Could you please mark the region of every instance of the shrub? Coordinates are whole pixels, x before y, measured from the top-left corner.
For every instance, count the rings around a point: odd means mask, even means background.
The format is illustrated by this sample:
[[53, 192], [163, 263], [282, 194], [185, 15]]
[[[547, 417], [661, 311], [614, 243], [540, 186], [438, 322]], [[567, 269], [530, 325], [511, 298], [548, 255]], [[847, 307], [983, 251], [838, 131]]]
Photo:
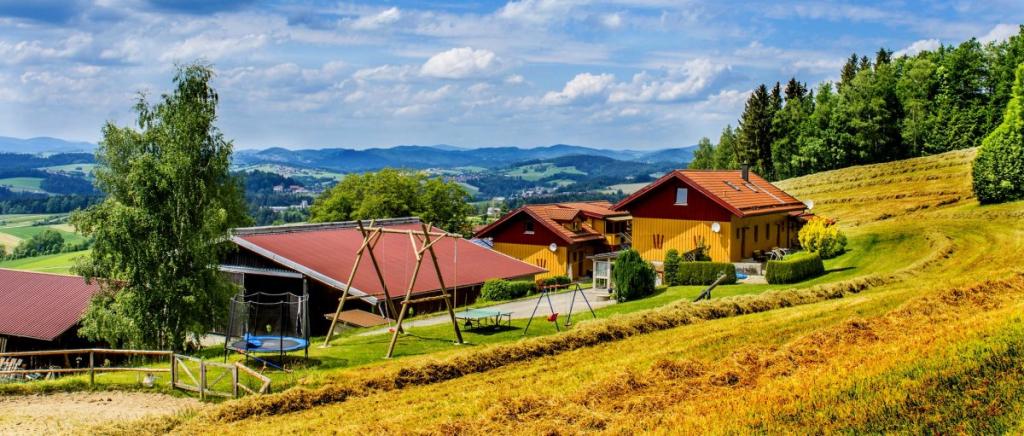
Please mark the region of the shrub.
[[823, 274], [825, 270], [821, 257], [815, 253], [801, 253], [789, 257], [783, 260], [770, 260], [767, 264], [765, 278], [768, 283], [773, 284], [787, 284], [794, 283]]
[[638, 299], [652, 294], [655, 289], [656, 272], [652, 264], [643, 260], [637, 251], [631, 249], [621, 253], [616, 259], [613, 268], [613, 278], [616, 296], [617, 300], [621, 302]]
[[567, 285], [571, 283], [571, 279], [565, 275], [557, 275], [541, 280], [541, 284], [545, 286], [558, 285]]
[[508, 281], [500, 279], [492, 279], [485, 282], [481, 291], [481, 299], [489, 301], [501, 301], [524, 297], [535, 291], [535, 286], [533, 282], [529, 281]]
[[1012, 90], [1012, 96], [1006, 107], [1002, 123], [983, 140], [973, 165], [973, 190], [981, 204], [1005, 202], [1024, 198], [1024, 63], [1017, 68]]
[[806, 251], [817, 253], [821, 258], [826, 259], [835, 257], [844, 252], [847, 242], [845, 235], [838, 228], [831, 219], [823, 216], [817, 216], [812, 218], [800, 231], [798, 235], [800, 243]]
[[697, 262], [679, 262], [678, 267], [677, 280], [671, 285], [709, 285], [715, 281], [723, 273], [727, 275], [726, 279], [719, 284], [733, 284], [737, 281], [735, 264], [724, 262], [717, 262], [699, 261]]
[[664, 283], [670, 285], [676, 284], [677, 280], [677, 274], [679, 267], [680, 257], [678, 251], [675, 249], [669, 249], [666, 253], [663, 264], [664, 272]]
[[22, 242], [12, 251], [11, 258], [21, 258], [60, 253], [64, 246], [64, 240], [62, 235], [58, 231], [47, 229]]

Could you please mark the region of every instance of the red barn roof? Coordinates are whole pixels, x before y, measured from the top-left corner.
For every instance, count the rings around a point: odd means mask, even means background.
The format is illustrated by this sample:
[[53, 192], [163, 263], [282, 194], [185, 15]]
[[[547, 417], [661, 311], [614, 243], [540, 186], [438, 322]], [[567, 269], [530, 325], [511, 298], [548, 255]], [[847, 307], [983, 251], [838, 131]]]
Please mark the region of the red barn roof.
[[79, 322], [92, 297], [100, 290], [97, 284], [87, 284], [83, 277], [0, 269], [0, 334], [49, 341], [54, 340]]
[[730, 212], [740, 217], [780, 212], [803, 211], [806, 207], [802, 202], [754, 173], [749, 173], [749, 180], [743, 179], [741, 170], [675, 170], [665, 175], [611, 207], [616, 210], [628, 209], [628, 205], [643, 197], [654, 189], [670, 180], [677, 179], [701, 192]]
[[527, 214], [568, 244], [597, 240], [601, 240], [605, 237], [586, 224], [582, 224], [579, 231], [574, 231], [563, 226], [561, 222], [571, 221], [580, 215], [602, 219], [613, 216], [623, 216], [629, 214], [625, 212], [612, 210], [611, 203], [604, 201], [594, 201], [592, 202], [577, 202], [546, 204], [530, 204], [511, 211], [500, 219], [476, 232], [475, 236], [479, 238], [488, 237], [487, 235], [521, 213]]
[[[283, 226], [258, 229], [241, 229], [231, 239], [237, 244], [284, 266], [300, 272], [331, 287], [343, 289], [354, 264], [356, 253], [363, 241], [362, 234], [348, 222], [327, 225]], [[456, 285], [463, 287], [478, 285], [489, 279], [499, 278], [506, 279], [526, 277], [545, 272], [546, 270], [483, 247], [464, 239], [447, 237], [433, 245], [445, 283], [450, 288]], [[392, 297], [404, 295], [411, 278], [416, 260], [409, 235], [385, 233], [375, 247], [374, 252]], [[352, 284], [354, 295], [361, 296], [383, 297], [383, 291], [369, 256], [365, 254]], [[436, 291], [441, 288], [429, 253], [424, 253], [425, 257], [413, 290], [413, 294]], [[411, 219], [402, 224], [387, 225], [388, 228], [421, 231], [421, 226]]]

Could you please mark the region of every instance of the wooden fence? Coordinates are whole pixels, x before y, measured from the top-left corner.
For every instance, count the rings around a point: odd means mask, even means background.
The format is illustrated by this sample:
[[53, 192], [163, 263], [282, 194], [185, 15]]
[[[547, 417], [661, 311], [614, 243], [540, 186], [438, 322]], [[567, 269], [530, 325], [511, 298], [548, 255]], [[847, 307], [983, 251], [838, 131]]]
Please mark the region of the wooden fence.
[[[207, 361], [198, 358], [176, 354], [171, 351], [129, 350], [92, 348], [80, 349], [8, 352], [0, 353], [0, 360], [7, 361], [24, 358], [37, 357], [64, 356], [66, 361], [70, 355], [88, 355], [88, 366], [77, 368], [14, 369], [3, 368], [0, 372], [0, 379], [18, 375], [45, 374], [75, 374], [88, 373], [90, 385], [95, 384], [95, 374], [102, 372], [170, 373], [172, 388], [197, 392], [202, 400], [209, 396], [236, 398], [241, 394], [261, 394], [270, 393], [271, 379], [238, 362], [232, 364]], [[169, 357], [170, 361], [169, 367], [144, 366], [138, 367], [121, 366], [117, 367], [96, 366], [96, 355]], [[256, 385], [251, 387], [243, 381], [244, 377], [254, 381]], [[195, 374], [189, 367], [190, 363], [195, 368]]]
[[[241, 392], [249, 394], [264, 394], [269, 392], [271, 380], [267, 377], [238, 362], [229, 364], [212, 361], [207, 361], [194, 357], [175, 354], [172, 358], [171, 367], [171, 383], [174, 388], [198, 393], [201, 399], [211, 396], [230, 398], [237, 398]], [[253, 378], [260, 384], [255, 388], [249, 387], [242, 379], [243, 374]], [[189, 368], [190, 364], [195, 369], [198, 376]]]
[[0, 358], [13, 358], [59, 356], [82, 355], [88, 355], [88, 366], [77, 368], [18, 369], [0, 371], [0, 377], [16, 375], [43, 374], [65, 374], [88, 373], [90, 385], [95, 383], [95, 374], [99, 372], [130, 372], [163, 373], [170, 372], [170, 368], [144, 367], [114, 367], [96, 366], [96, 355], [142, 356], [164, 356], [169, 357], [174, 354], [170, 351], [136, 350], [127, 350], [92, 348], [87, 349], [52, 350], [36, 351], [10, 352], [0, 353]]

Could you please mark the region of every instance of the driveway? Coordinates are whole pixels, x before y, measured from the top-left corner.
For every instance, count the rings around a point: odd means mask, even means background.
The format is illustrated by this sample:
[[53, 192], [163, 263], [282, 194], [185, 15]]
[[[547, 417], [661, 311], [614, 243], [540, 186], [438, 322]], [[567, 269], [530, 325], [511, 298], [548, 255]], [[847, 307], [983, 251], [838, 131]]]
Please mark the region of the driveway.
[[[505, 312], [512, 312], [512, 319], [528, 319], [537, 305], [538, 295], [534, 295], [523, 299], [487, 306], [486, 309], [499, 310]], [[574, 292], [562, 292], [550, 295], [551, 303], [561, 319], [568, 313]], [[616, 304], [614, 300], [600, 297], [608, 295], [606, 291], [596, 291], [592, 289], [583, 290], [591, 306], [596, 309]], [[447, 312], [442, 314], [420, 319], [405, 321], [402, 326], [410, 327], [436, 325], [450, 322]], [[586, 303], [578, 293], [572, 312], [574, 316], [579, 315], [578, 320], [590, 319], [589, 314], [582, 316], [588, 309]], [[546, 297], [537, 309], [537, 316], [548, 315], [551, 311]], [[387, 332], [387, 328], [368, 331], [360, 334], [360, 336], [371, 335]], [[464, 308], [460, 308], [456, 310], [456, 314]]]

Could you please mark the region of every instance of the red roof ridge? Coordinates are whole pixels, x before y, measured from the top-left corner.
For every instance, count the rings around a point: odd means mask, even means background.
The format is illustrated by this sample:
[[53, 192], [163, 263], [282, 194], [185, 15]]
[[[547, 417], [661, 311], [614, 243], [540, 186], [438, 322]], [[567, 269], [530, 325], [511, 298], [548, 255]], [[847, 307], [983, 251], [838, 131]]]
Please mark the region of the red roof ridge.
[[7, 271], [23, 273], [35, 274], [56, 276], [61, 277], [77, 277], [85, 279], [84, 277], [79, 275], [68, 273], [60, 273], [40, 271], [28, 270], [16, 269], [14, 268], [0, 267], [0, 271]]

